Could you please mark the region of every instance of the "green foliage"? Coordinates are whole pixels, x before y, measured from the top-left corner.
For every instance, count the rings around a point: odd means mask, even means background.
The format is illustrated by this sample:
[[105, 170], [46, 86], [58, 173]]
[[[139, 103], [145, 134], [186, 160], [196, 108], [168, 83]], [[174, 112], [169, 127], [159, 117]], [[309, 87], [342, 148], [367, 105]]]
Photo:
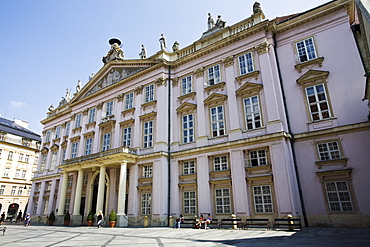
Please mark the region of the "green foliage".
[[53, 211], [52, 211], [49, 216], [49, 220], [54, 221], [55, 221], [55, 215]]
[[65, 216], [64, 214], [64, 219], [65, 221], [69, 221], [70, 220], [70, 216], [69, 212], [66, 212]]
[[115, 212], [112, 208], [112, 212], [111, 210], [109, 217], [109, 221], [117, 221], [117, 217]]
[[94, 221], [94, 216], [91, 210], [87, 217], [87, 221]]

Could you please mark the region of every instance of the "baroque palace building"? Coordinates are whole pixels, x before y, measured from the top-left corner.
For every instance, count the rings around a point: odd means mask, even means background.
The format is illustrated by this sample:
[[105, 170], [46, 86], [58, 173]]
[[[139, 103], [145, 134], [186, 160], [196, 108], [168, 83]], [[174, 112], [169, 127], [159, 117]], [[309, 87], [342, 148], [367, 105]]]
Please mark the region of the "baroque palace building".
[[44, 126], [40, 158], [33, 182], [28, 211], [34, 217], [45, 217], [53, 211], [57, 214], [57, 224], [61, 224], [65, 213], [72, 213], [72, 225], [85, 224], [87, 213], [102, 210], [106, 216], [113, 208], [117, 213], [119, 226], [141, 226], [146, 218], [151, 226], [166, 226], [170, 216], [182, 214], [187, 218], [209, 213], [216, 219], [229, 218], [233, 213], [239, 218], [283, 218], [289, 213], [310, 226], [349, 226], [370, 227], [370, 198], [367, 194], [370, 172], [370, 124], [367, 118], [367, 103], [362, 101], [365, 84], [364, 70], [351, 26], [356, 18], [354, 2], [349, 0], [336, 0], [299, 14], [267, 20], [258, 3], [254, 3], [252, 15], [229, 27], [220, 17], [215, 21], [209, 13], [208, 27], [199, 40], [184, 48], [179, 48], [176, 41], [171, 51], [167, 50], [164, 34], [160, 40], [160, 51], [147, 58], [144, 45], [139, 59], [126, 60], [118, 39], [110, 39], [111, 48], [103, 60], [104, 65], [82, 88], [79, 82], [73, 97], [69, 90], [57, 107], [50, 106], [46, 119], [41, 121]]
[[23, 213], [26, 211], [32, 183], [31, 182], [32, 176], [36, 171], [41, 141], [41, 136], [30, 130], [27, 122], [17, 119], [11, 120], [0, 117], [0, 212], [5, 214], [7, 219], [16, 219], [16, 217], [20, 211]]

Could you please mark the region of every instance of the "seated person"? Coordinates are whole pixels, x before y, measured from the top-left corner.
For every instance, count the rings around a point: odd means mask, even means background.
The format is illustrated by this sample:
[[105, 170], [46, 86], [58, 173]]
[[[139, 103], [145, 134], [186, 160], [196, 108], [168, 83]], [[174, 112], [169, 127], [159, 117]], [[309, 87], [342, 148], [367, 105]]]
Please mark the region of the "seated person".
[[205, 222], [205, 229], [209, 229], [209, 227], [208, 227], [212, 222], [212, 218], [210, 214], [209, 213]]
[[199, 219], [196, 219], [196, 222], [195, 227], [200, 229], [202, 224], [206, 222], [205, 221], [203, 215], [200, 215]]
[[180, 218], [176, 219], [176, 221], [174, 225], [175, 230], [176, 229], [179, 229], [180, 228], [180, 224], [184, 222], [184, 218], [182, 214], [180, 214]]

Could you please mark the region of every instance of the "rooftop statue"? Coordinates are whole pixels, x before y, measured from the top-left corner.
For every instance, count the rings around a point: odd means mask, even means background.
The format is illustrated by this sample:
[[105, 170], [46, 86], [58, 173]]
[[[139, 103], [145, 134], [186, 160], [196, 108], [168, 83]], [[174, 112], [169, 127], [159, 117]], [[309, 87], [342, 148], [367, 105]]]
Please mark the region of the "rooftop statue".
[[221, 15], [218, 15], [218, 18], [216, 22], [215, 26], [219, 28], [224, 28], [226, 23], [226, 21], [224, 21], [221, 19]]
[[79, 78], [78, 81], [76, 88], [76, 93], [77, 93], [81, 90], [82, 84], [81, 86], [81, 82]]
[[121, 42], [120, 40], [113, 38], [109, 40], [109, 42], [111, 45], [111, 47], [107, 54], [102, 60], [104, 64], [105, 64], [110, 61], [115, 60], [124, 60], [124, 53], [122, 49], [120, 48]]
[[260, 3], [256, 1], [253, 6], [253, 13], [255, 14], [261, 11], [262, 10], [260, 6]]
[[54, 108], [53, 104], [49, 106], [48, 110], [49, 112], [54, 111], [55, 108]]
[[176, 41], [175, 41], [172, 47], [174, 53], [175, 52], [179, 50], [179, 43]]
[[147, 52], [146, 48], [142, 43], [141, 53], [140, 51], [139, 55], [141, 59], [145, 59], [147, 56]]
[[211, 14], [212, 13], [208, 13], [208, 30], [211, 30], [214, 26], [215, 25], [214, 20]]
[[162, 50], [166, 50], [166, 38], [163, 33], [162, 35], [161, 33], [161, 38], [159, 39], [160, 45], [160, 49]]

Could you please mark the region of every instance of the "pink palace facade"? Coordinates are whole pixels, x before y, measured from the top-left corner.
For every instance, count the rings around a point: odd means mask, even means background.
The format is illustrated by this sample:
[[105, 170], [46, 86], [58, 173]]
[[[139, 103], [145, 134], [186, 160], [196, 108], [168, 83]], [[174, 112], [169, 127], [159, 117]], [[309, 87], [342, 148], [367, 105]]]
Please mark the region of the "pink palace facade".
[[57, 224], [62, 224], [64, 214], [69, 211], [73, 225], [85, 224], [87, 213], [102, 210], [106, 216], [113, 208], [118, 216], [117, 226], [142, 226], [145, 217], [151, 226], [167, 226], [169, 217], [183, 214], [186, 218], [209, 213], [216, 219], [229, 218], [232, 213], [239, 218], [283, 218], [289, 213], [310, 226], [337, 226], [370, 227], [370, 198], [367, 190], [370, 186], [370, 127], [367, 102], [362, 101], [365, 85], [364, 71], [351, 26], [356, 17], [352, 0], [336, 0], [296, 15], [267, 20], [258, 4], [254, 5], [252, 15], [228, 27], [221, 21], [210, 23], [200, 39], [181, 49], [175, 43], [171, 50], [165, 47], [149, 57], [143, 52], [140, 58], [128, 60], [124, 58], [119, 39], [110, 39], [111, 48], [103, 60], [104, 66], [81, 88], [79, 84], [71, 98], [69, 91], [57, 107], [50, 107], [46, 118], [41, 122], [44, 126], [40, 156], [37, 171], [34, 176], [28, 211], [35, 220], [42, 220], [53, 211], [57, 216]]

